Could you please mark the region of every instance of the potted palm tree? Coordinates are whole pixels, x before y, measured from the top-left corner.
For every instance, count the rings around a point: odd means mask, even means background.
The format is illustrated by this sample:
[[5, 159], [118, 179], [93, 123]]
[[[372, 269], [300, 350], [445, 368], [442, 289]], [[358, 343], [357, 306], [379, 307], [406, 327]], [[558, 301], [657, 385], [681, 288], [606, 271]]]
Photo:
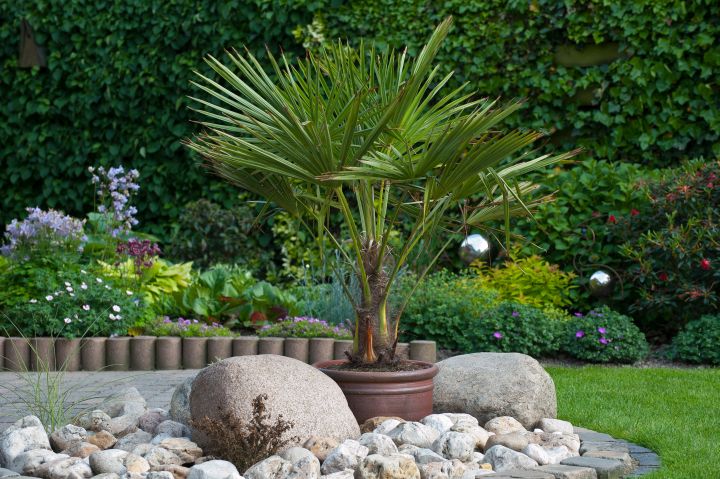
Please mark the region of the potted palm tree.
[[[524, 198], [537, 186], [521, 177], [576, 154], [538, 155], [530, 147], [542, 134], [523, 130], [502, 132], [497, 125], [523, 105], [519, 100], [503, 104], [466, 93], [464, 87], [448, 91], [445, 87], [452, 74], [441, 76], [433, 61], [452, 25], [451, 17], [440, 23], [418, 56], [411, 60], [406, 53], [379, 49], [362, 41], [357, 49], [340, 42], [322, 47], [294, 63], [268, 55], [270, 74], [250, 52], [230, 52], [228, 66], [210, 55], [205, 61], [220, 78], [214, 79], [200, 74], [196, 86], [210, 97], [194, 98], [204, 131], [185, 143], [205, 159], [210, 169], [227, 181], [261, 196], [300, 219], [314, 235], [323, 256], [326, 243], [334, 247], [352, 269], [356, 288], [344, 288], [355, 310], [353, 343], [347, 359], [315, 364], [338, 381], [358, 419], [379, 415], [398, 415], [413, 419], [429, 414], [432, 406], [432, 379], [438, 370], [431, 364], [399, 364], [395, 354], [402, 310], [409, 297], [391, 302], [392, 286], [414, 253], [433, 250], [431, 264], [450, 243], [452, 234], [504, 220], [506, 235], [511, 215], [528, 214], [534, 203]], [[333, 229], [329, 223], [330, 213], [340, 212], [343, 228]], [[429, 265], [418, 274], [419, 282], [428, 270]], [[460, 215], [446, 215], [451, 209]]]

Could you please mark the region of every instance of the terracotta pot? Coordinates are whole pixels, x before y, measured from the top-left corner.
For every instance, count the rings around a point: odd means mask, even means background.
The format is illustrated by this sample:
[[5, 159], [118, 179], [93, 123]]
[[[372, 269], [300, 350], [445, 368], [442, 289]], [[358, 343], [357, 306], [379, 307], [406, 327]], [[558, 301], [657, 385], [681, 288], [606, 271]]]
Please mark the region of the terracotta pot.
[[105, 345], [107, 338], [97, 337], [85, 338], [81, 340], [81, 357], [82, 369], [86, 371], [99, 371], [105, 369], [106, 350]]
[[155, 369], [155, 348], [156, 336], [137, 336], [131, 338], [130, 345], [130, 366], [132, 370], [150, 371]]
[[27, 338], [19, 337], [10, 337], [6, 339], [4, 347], [4, 368], [10, 371], [19, 372], [28, 371], [30, 368], [30, 344]]
[[32, 339], [29, 355], [30, 355], [30, 366], [33, 371], [56, 371], [55, 356], [55, 338], [49, 337], [39, 337]]
[[313, 364], [319, 369], [334, 380], [339, 386], [343, 392], [353, 413], [360, 424], [371, 417], [382, 416], [396, 416], [413, 421], [417, 421], [432, 413], [433, 399], [433, 379], [439, 371], [435, 364], [418, 361], [412, 361], [426, 366], [426, 368], [413, 371], [385, 372], [371, 372], [328, 369], [328, 367], [348, 362], [345, 360], [332, 360]]
[[106, 352], [106, 358], [107, 370], [114, 371], [126, 371], [129, 369], [130, 359], [130, 337], [112, 337], [107, 339], [105, 346]]
[[237, 356], [254, 355], [258, 354], [258, 336], [243, 336], [241, 337], [237, 337], [233, 339], [233, 356]]
[[55, 343], [55, 351], [56, 355], [55, 362], [57, 369], [68, 372], [79, 371], [81, 366], [81, 356], [80, 349], [81, 343], [80, 339], [58, 338]]
[[278, 355], [282, 356], [284, 351], [284, 338], [278, 337], [263, 337], [259, 339], [258, 346], [258, 354], [271, 354]]
[[211, 363], [225, 359], [232, 355], [232, 337], [209, 337], [207, 344], [207, 358], [209, 363]]
[[332, 338], [311, 338], [309, 342], [309, 363], [312, 364], [333, 359], [334, 339]]
[[309, 359], [309, 340], [306, 338], [285, 338], [284, 345], [284, 356], [288, 357], [307, 363]]
[[182, 345], [182, 361], [184, 369], [201, 369], [207, 366], [206, 354], [207, 348], [207, 338], [201, 337], [189, 337], [183, 338]]
[[158, 337], [155, 344], [156, 360], [155, 359], [156, 369], [161, 370], [177, 370], [182, 369], [182, 338], [178, 337], [166, 336], [164, 337]]
[[347, 351], [352, 352], [353, 342], [352, 340], [335, 340], [334, 347], [333, 358], [336, 360], [347, 360], [347, 355], [344, 353]]

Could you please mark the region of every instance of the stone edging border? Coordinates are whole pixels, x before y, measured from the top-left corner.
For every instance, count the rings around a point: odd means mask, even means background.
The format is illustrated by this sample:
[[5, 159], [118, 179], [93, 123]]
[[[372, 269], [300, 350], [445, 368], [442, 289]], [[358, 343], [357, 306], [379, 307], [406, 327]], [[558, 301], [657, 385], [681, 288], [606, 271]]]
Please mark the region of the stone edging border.
[[[129, 337], [68, 339], [42, 337], [36, 338], [0, 337], [0, 371], [55, 370], [64, 364], [64, 371], [97, 371], [101, 370], [116, 371], [134, 370], [138, 371], [159, 370], [200, 369], [215, 361], [234, 356], [273, 354], [289, 357], [311, 364], [321, 361], [345, 358], [345, 352], [352, 347], [352, 340], [337, 340], [330, 338], [292, 338], [245, 336], [233, 337], [196, 337], [186, 338], [174, 337], [137, 336]], [[431, 362], [436, 362], [436, 343], [432, 341], [412, 341], [408, 343], [398, 343], [397, 355], [402, 358]]]
[[604, 459], [614, 461], [621, 461], [622, 454], [628, 454], [635, 468], [626, 475], [618, 476], [601, 473], [596, 469], [599, 479], [607, 478], [612, 479], [616, 477], [638, 477], [658, 471], [661, 466], [661, 460], [657, 453], [647, 448], [622, 439], [617, 439], [607, 434], [580, 427], [575, 427], [575, 433], [579, 435], [581, 442], [581, 459], [585, 458], [585, 452], [594, 451], [596, 457], [587, 457], [587, 459]]

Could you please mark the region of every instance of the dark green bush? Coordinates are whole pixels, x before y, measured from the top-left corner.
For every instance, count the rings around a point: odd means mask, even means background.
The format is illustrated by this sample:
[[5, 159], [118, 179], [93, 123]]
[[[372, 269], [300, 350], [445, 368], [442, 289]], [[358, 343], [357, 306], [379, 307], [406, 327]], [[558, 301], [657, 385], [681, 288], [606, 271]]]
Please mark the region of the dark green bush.
[[689, 322], [677, 336], [673, 340], [670, 355], [672, 359], [692, 363], [716, 365], [720, 365], [720, 316], [716, 315], [704, 315], [700, 319]]
[[476, 318], [469, 324], [467, 334], [472, 344], [472, 351], [511, 352], [523, 353], [536, 357], [546, 356], [557, 352], [559, 344], [559, 334], [562, 322], [535, 307], [515, 302], [505, 301], [486, 311], [483, 315]]
[[585, 361], [604, 363], [610, 362], [617, 363], [632, 363], [643, 359], [648, 355], [649, 347], [645, 336], [633, 322], [631, 318], [616, 312], [605, 306], [592, 311], [585, 315], [577, 312], [574, 317], [564, 325], [561, 341], [562, 350], [575, 358]]
[[229, 209], [224, 209], [219, 205], [204, 199], [187, 204], [180, 214], [174, 235], [165, 249], [168, 257], [185, 261], [192, 261], [194, 266], [201, 268], [207, 268], [215, 264], [237, 264], [256, 272], [271, 266], [274, 255], [271, 232], [263, 229], [256, 223], [257, 213], [254, 208], [246, 205], [239, 205]]
[[[487, 312], [497, 301], [497, 293], [491, 290], [484, 290], [478, 287], [476, 282], [470, 276], [455, 276], [444, 271], [430, 276], [420, 285], [406, 307], [401, 319], [401, 341], [420, 340], [431, 340], [436, 341], [438, 348], [467, 352], [473, 351], [473, 342], [469, 335], [471, 326], [477, 318], [483, 318]], [[415, 280], [414, 276], [408, 275], [403, 281], [398, 295], [404, 295]]]

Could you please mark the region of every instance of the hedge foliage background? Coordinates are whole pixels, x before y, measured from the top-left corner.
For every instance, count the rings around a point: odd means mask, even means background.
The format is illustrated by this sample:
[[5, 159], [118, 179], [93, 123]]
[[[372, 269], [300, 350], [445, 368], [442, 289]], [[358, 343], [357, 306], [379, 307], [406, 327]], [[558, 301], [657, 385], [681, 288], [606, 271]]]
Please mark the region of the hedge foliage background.
[[[486, 96], [529, 97], [529, 106], [510, 124], [547, 129], [558, 148], [585, 146], [588, 155], [600, 159], [637, 162], [656, 167], [676, 165], [681, 159], [720, 155], [720, 105], [717, 76], [720, 59], [720, 3], [714, 0], [657, 0], [653, 1], [461, 0], [431, 1], [383, 0], [231, 0], [223, 2], [208, 0], [36, 0], [32, 2], [0, 2], [0, 63], [3, 73], [0, 77], [0, 223], [21, 215], [24, 206], [56, 207], [77, 215], [87, 211], [93, 202], [86, 166], [123, 164], [141, 170], [140, 217], [143, 229], [159, 233], [166, 231], [184, 203], [202, 196], [229, 205], [236, 193], [204, 173], [178, 141], [194, 132], [185, 96], [193, 92], [188, 82], [206, 54], [222, 55], [222, 48], [245, 45], [256, 54], [264, 57], [264, 44], [277, 53], [281, 47], [292, 56], [303, 54], [302, 43], [293, 37], [293, 30], [320, 18], [327, 27], [325, 38], [348, 37], [353, 43], [363, 36], [416, 53], [436, 23], [451, 13], [457, 24], [438, 60], [456, 71], [455, 84], [463, 82]], [[48, 69], [18, 69], [19, 28], [21, 19], [28, 19], [48, 57]]]

